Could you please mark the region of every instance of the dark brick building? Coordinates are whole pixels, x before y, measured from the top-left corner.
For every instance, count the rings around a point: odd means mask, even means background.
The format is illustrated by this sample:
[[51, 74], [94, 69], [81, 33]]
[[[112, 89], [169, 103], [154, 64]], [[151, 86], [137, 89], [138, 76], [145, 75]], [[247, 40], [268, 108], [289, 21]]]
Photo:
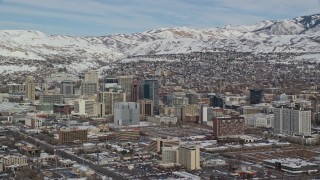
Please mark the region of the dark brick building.
[[232, 116], [234, 117], [217, 117], [213, 119], [213, 135], [214, 137], [225, 136], [238, 135], [242, 135], [244, 134], [245, 126], [245, 121], [244, 117], [236, 116]]

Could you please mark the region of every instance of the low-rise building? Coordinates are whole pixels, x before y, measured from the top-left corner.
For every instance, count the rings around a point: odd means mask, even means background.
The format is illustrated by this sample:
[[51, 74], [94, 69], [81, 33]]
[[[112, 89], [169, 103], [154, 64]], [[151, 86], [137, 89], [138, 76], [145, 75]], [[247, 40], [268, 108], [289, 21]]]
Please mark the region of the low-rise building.
[[90, 177], [94, 175], [95, 175], [95, 171], [88, 167], [83, 165], [78, 164], [74, 164], [72, 167], [72, 170], [73, 172], [81, 177]]
[[308, 162], [302, 159], [286, 158], [282, 158], [284, 159], [272, 159], [264, 160], [263, 163], [264, 166], [276, 169], [277, 170], [281, 170], [285, 172], [296, 174], [300, 173], [304, 173], [317, 172], [319, 168], [319, 165], [317, 164]]
[[65, 104], [54, 104], [53, 107], [53, 113], [64, 115], [72, 114], [71, 113], [72, 110], [71, 105]]
[[26, 167], [28, 166], [27, 159], [28, 158], [24, 155], [17, 154], [15, 155], [8, 155], [1, 157], [2, 165], [3, 163], [3, 169], [6, 170], [10, 169], [15, 170], [22, 169], [20, 168]]
[[149, 116], [148, 118], [148, 122], [160, 124], [164, 124], [167, 125], [172, 124], [176, 124], [177, 122], [177, 117], [161, 116]]
[[46, 119], [35, 117], [31, 118], [27, 118], [25, 121], [25, 126], [26, 124], [29, 128], [33, 129], [37, 129], [41, 128], [45, 120]]
[[60, 144], [64, 144], [73, 143], [76, 141], [85, 142], [87, 141], [87, 133], [88, 135], [87, 129], [83, 130], [84, 129], [68, 128], [63, 128], [58, 131], [59, 135], [58, 139]]

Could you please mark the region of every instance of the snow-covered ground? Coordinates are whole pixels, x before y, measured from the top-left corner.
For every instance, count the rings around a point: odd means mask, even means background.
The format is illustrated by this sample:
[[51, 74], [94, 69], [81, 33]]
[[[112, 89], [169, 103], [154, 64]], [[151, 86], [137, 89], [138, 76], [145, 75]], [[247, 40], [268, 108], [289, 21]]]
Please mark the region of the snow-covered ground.
[[[139, 33], [129, 34], [119, 34], [95, 37], [78, 37], [55, 35], [48, 35], [38, 31], [14, 30], [0, 30], [0, 57], [17, 59], [20, 61], [28, 61], [32, 60], [45, 61], [49, 59], [53, 66], [59, 68], [66, 67], [68, 71], [74, 73], [81, 72], [89, 68], [100, 68], [115, 60], [131, 61], [136, 59], [126, 58], [131, 56], [157, 54], [184, 54], [194, 52], [205, 52], [231, 50], [242, 52], [260, 52], [267, 53], [280, 52], [305, 53], [305, 55], [295, 57], [293, 60], [301, 60], [320, 61], [319, 55], [320, 49], [320, 15], [305, 16], [279, 21], [263, 21], [253, 25], [237, 26], [228, 25], [223, 28], [211, 28], [201, 29], [185, 27], [155, 29]], [[35, 67], [27, 68], [29, 67], [27, 62], [13, 64], [0, 58], [1, 72], [30, 71], [34, 71]]]

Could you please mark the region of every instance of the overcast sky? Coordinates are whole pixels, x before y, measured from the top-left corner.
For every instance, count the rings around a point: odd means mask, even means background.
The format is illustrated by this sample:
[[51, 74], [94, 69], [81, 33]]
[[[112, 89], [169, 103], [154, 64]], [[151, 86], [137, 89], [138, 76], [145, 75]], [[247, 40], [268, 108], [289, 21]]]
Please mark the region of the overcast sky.
[[239, 25], [246, 25], [255, 23], [264, 20], [279, 20], [304, 15], [320, 13], [320, 0], [0, 0], [0, 29], [10, 30], [13, 29], [38, 30], [50, 34], [59, 34], [79, 36], [105, 35], [119, 33], [128, 33], [139, 32], [162, 27], [174, 27], [183, 26], [199, 28], [218, 27], [222, 27], [228, 24]]

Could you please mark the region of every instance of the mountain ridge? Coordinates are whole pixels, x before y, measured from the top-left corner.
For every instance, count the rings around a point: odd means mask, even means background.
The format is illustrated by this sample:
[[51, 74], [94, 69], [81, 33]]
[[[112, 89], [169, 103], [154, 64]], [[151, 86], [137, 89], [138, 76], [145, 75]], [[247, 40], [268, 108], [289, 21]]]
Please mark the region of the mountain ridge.
[[[32, 60], [43, 61], [48, 61], [55, 67], [67, 66], [68, 70], [74, 72], [80, 72], [88, 68], [98, 68], [114, 61], [124, 59], [128, 57], [155, 54], [172, 54], [198, 52], [216, 51], [217, 49], [232, 50], [243, 52], [270, 53], [281, 52], [304, 53], [310, 53], [312, 54], [320, 52], [320, 13], [308, 16], [301, 16], [291, 19], [273, 21], [267, 20], [251, 25], [236, 26], [228, 25], [222, 28], [207, 28], [203, 29], [184, 27], [164, 28], [154, 29], [142, 32], [130, 34], [118, 34], [102, 36], [84, 36], [48, 35], [40, 31], [20, 30], [0, 30], [0, 62], [6, 69], [0, 67], [0, 73], [4, 72], [8, 72], [8, 63], [14, 58], [18, 62], [12, 64], [18, 67], [24, 61]], [[27, 68], [21, 68], [24, 72]], [[67, 64], [60, 64], [67, 62]]]

